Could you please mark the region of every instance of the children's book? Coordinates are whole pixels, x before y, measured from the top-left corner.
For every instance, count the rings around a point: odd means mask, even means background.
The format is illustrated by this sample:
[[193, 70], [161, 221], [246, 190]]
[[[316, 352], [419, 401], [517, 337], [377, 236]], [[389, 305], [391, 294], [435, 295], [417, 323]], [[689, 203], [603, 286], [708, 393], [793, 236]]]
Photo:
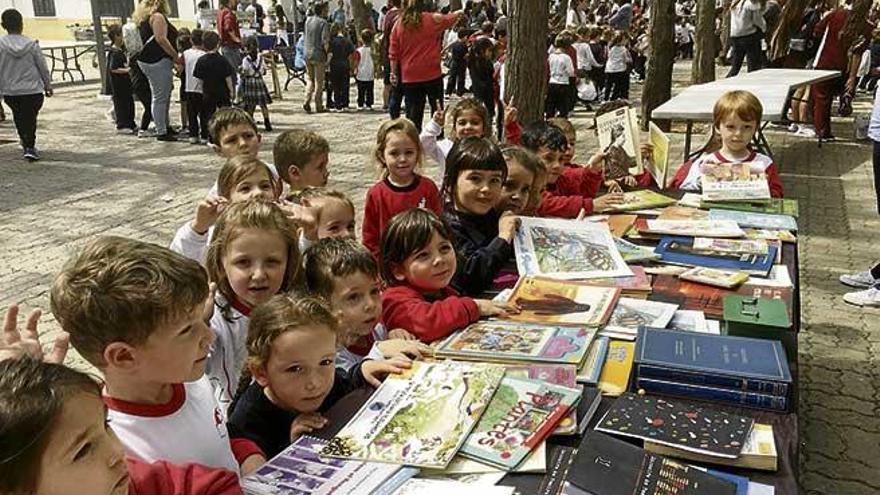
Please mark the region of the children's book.
[[453, 476], [473, 474], [500, 473], [503, 475], [508, 472], [523, 473], [544, 473], [547, 469], [547, 452], [546, 441], [541, 443], [533, 450], [532, 450], [523, 462], [513, 470], [506, 471], [498, 467], [493, 466], [486, 463], [471, 459], [460, 454], [456, 455], [447, 467], [441, 470], [427, 469], [421, 469], [419, 474], [427, 476]]
[[621, 297], [618, 302], [608, 322], [600, 331], [600, 335], [630, 340], [634, 339], [640, 326], [650, 326], [663, 328], [670, 322], [678, 306], [674, 304], [638, 299]]
[[635, 345], [632, 341], [611, 340], [608, 349], [604, 365], [599, 379], [598, 386], [603, 395], [612, 396], [618, 396], [626, 390], [628, 385], [633, 363]]
[[578, 365], [582, 362], [595, 335], [597, 329], [588, 327], [577, 327], [537, 325], [498, 320], [490, 320], [475, 323], [451, 335], [436, 347], [435, 356], [465, 360], [511, 363], [542, 363]]
[[798, 231], [797, 221], [794, 217], [787, 215], [779, 215], [760, 213], [754, 213], [722, 209], [711, 209], [708, 216], [711, 220], [736, 222], [740, 227], [745, 228], [770, 229], [779, 230]]
[[767, 278], [751, 278], [744, 283], [744, 285], [757, 285], [767, 287], [792, 288], [793, 284], [787, 265], [781, 264], [777, 264], [772, 267], [770, 273]]
[[717, 253], [722, 254], [746, 254], [767, 255], [769, 243], [764, 240], [721, 239], [702, 237], [695, 237], [693, 241], [693, 250], [698, 251], [705, 252], [709, 254]]
[[[526, 379], [537, 380], [573, 389], [577, 388], [577, 367], [573, 365], [556, 365], [531, 364], [527, 365], [509, 365], [505, 376]], [[554, 435], [572, 435], [578, 432], [578, 424], [576, 412], [573, 408], [567, 416], [561, 419], [552, 433]]]
[[[641, 261], [649, 261], [659, 259], [659, 255], [655, 254], [652, 248], [638, 245], [621, 238], [615, 238], [615, 242], [620, 253], [625, 262], [629, 263], [633, 263]], [[635, 267], [630, 266], [630, 269], [635, 271]]]
[[706, 455], [732, 459], [739, 456], [752, 429], [754, 418], [724, 412], [683, 400], [673, 400], [651, 395], [638, 394], [627, 392], [620, 396], [599, 422], [595, 429], [607, 433], [646, 440], [665, 445]]
[[605, 168], [604, 175], [606, 180], [616, 179], [630, 175], [636, 175], [641, 173], [642, 167], [637, 128], [633, 126], [633, 111], [628, 106], [601, 115], [596, 118], [596, 126], [600, 148], [605, 155]]
[[[301, 436], [282, 452], [267, 462], [255, 472], [241, 479], [242, 490], [249, 495], [323, 495], [338, 493], [369, 495], [380, 487], [391, 488], [388, 483], [396, 479], [399, 483], [416, 474], [417, 470], [392, 464], [341, 460], [320, 457], [319, 453], [326, 445], [327, 441], [308, 436]], [[400, 479], [398, 473], [408, 475]]]
[[703, 311], [708, 318], [723, 318], [723, 297], [732, 294], [737, 294], [745, 296], [778, 299], [783, 300], [786, 304], [790, 318], [792, 317], [793, 291], [792, 287], [779, 287], [748, 284], [744, 284], [733, 290], [687, 281], [674, 276], [666, 275], [655, 275], [652, 287], [652, 299], [677, 304], [683, 309]]
[[708, 333], [709, 329], [705, 315], [702, 311], [686, 310], [676, 310], [672, 320], [667, 327], [671, 330], [685, 331], [703, 333]]
[[661, 214], [657, 218], [657, 220], [708, 220], [708, 211], [697, 208], [688, 207], [678, 205], [680, 206], [670, 206], [663, 209]]
[[690, 237], [679, 237], [665, 237], [661, 239], [655, 251], [664, 263], [711, 268], [721, 270], [740, 271], [752, 275], [767, 276], [775, 261], [778, 251], [778, 246], [768, 246], [768, 251], [765, 255], [747, 254], [726, 254], [716, 253], [708, 254], [694, 249], [694, 239]]
[[465, 456], [508, 470], [516, 468], [534, 448], [538, 446], [555, 428], [557, 423], [565, 417], [581, 397], [580, 388], [568, 388], [536, 380], [506, 377], [501, 382], [481, 418], [462, 446], [460, 453]]
[[701, 177], [702, 199], [706, 201], [743, 201], [752, 202], [771, 199], [769, 187], [764, 169], [754, 168], [751, 163], [703, 163], [701, 170]]
[[590, 279], [579, 282], [586, 285], [601, 287], [615, 287], [620, 289], [624, 293], [644, 292], [647, 293], [651, 291], [651, 278], [646, 273], [644, 268], [640, 266], [631, 266], [634, 275], [631, 277], [621, 277], [598, 279]]
[[770, 200], [759, 202], [735, 202], [713, 201], [701, 201], [697, 206], [707, 209], [714, 208], [736, 210], [747, 212], [789, 215], [795, 217], [799, 217], [799, 205], [797, 199], [781, 198], [771, 198]]
[[677, 205], [692, 208], [701, 208], [702, 198], [700, 193], [693, 193], [687, 192], [682, 195], [682, 197], [678, 200]]
[[665, 189], [667, 176], [669, 155], [670, 141], [669, 137], [653, 122], [649, 122], [649, 141], [653, 147], [652, 154], [652, 159], [644, 165], [660, 189]]
[[750, 469], [754, 469], [775, 472], [778, 468], [778, 457], [772, 425], [755, 423], [753, 428], [739, 456], [732, 459], [721, 457], [706, 455], [695, 452], [666, 445], [647, 439], [643, 442], [645, 450], [656, 454], [698, 462]]
[[609, 206], [603, 211], [630, 211], [637, 214], [638, 210], [659, 208], [675, 204], [676, 200], [653, 191], [649, 190], [639, 190], [624, 193], [623, 201], [621, 203]]
[[574, 325], [597, 326], [606, 323], [622, 289], [611, 287], [595, 287], [572, 281], [554, 280], [524, 276], [519, 279], [508, 301], [518, 306], [521, 312], [505, 316], [511, 320], [552, 325]]
[[617, 238], [625, 236], [632, 227], [637, 218], [637, 215], [629, 214], [599, 214], [589, 216], [584, 219], [586, 221], [601, 224], [606, 224], [611, 232], [613, 237]]
[[[743, 237], [744, 233], [735, 221], [713, 220], [646, 220], [646, 233], [656, 234], [686, 236], [719, 237]], [[636, 226], [639, 227], [638, 221]]]
[[797, 243], [797, 237], [788, 230], [758, 229], [747, 228], [743, 229], [745, 239], [757, 239], [771, 241], [779, 241], [793, 243]]
[[522, 217], [514, 239], [519, 276], [536, 275], [560, 279], [581, 279], [626, 276], [632, 276], [632, 272], [622, 258], [607, 225], [584, 221]]
[[498, 486], [472, 485], [461, 481], [456, 480], [412, 478], [405, 483], [396, 491], [391, 495], [448, 495], [452, 494], [459, 495], [512, 495], [516, 492], [514, 487]]
[[583, 435], [602, 401], [602, 395], [599, 389], [594, 387], [584, 387], [581, 399], [577, 405], [578, 431], [578, 435]]
[[412, 368], [399, 375], [390, 375], [354, 416], [320, 453], [325, 456], [402, 464], [421, 467], [442, 468], [447, 466], [481, 416], [505, 372], [503, 366], [480, 363], [445, 361], [432, 363], [414, 362]]
[[586, 358], [578, 370], [576, 378], [577, 382], [594, 385], [598, 382], [603, 366], [604, 366], [609, 345], [609, 337], [597, 336], [593, 341], [591, 345]]
[[681, 279], [699, 283], [730, 289], [737, 287], [749, 279], [749, 274], [743, 271], [724, 270], [701, 267], [695, 267], [679, 275]]

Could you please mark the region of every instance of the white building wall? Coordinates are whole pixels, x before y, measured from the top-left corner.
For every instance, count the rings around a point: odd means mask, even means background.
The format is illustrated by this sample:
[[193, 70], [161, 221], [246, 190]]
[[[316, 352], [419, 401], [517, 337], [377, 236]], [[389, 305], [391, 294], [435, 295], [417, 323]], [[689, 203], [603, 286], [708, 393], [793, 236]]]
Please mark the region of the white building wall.
[[[56, 13], [56, 18], [75, 19], [91, 19], [91, 4], [90, 0], [54, 0]], [[15, 8], [21, 12], [24, 18], [34, 18], [33, 0], [0, 0], [0, 11], [10, 8]], [[177, 2], [179, 15], [179, 18], [185, 20], [195, 20], [196, 6], [199, 0], [169, 0], [169, 2]], [[269, 1], [260, 1], [265, 6], [269, 5]], [[216, 6], [218, 0], [213, 0]]]

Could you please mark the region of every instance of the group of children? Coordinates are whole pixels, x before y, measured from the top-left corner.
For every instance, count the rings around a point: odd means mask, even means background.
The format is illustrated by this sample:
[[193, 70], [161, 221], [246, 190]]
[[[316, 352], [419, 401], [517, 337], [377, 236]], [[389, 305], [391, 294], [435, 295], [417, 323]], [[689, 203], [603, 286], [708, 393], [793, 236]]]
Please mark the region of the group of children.
[[[37, 336], [37, 311], [19, 332], [15, 305], [7, 313], [0, 354], [0, 429], [0, 446], [0, 492], [64, 493], [72, 485], [84, 493], [165, 493], [155, 487], [177, 487], [176, 493], [237, 493], [238, 477], [253, 471], [299, 436], [327, 426], [326, 410], [350, 391], [410, 367], [412, 361], [431, 353], [427, 345], [482, 318], [518, 312], [515, 306], [480, 297], [516, 280], [513, 241], [520, 214], [576, 218], [624, 200], [620, 192], [599, 195], [600, 188], [620, 189], [603, 180], [601, 152], [583, 166], [574, 163], [575, 131], [568, 121], [540, 122], [519, 129], [514, 108], [505, 114], [511, 142], [502, 147], [491, 137], [488, 112], [481, 102], [466, 97], [450, 111], [448, 139], [417, 131], [405, 118], [384, 122], [378, 131], [374, 158], [382, 177], [367, 193], [361, 243], [355, 239], [355, 207], [347, 196], [327, 187], [330, 144], [316, 132], [287, 130], [274, 142], [272, 166], [258, 160], [261, 137], [251, 116], [237, 108], [218, 109], [208, 127], [214, 150], [225, 161], [208, 195], [197, 206], [192, 220], [179, 228], [169, 248], [119, 237], [98, 237], [68, 262], [50, 287], [51, 310], [75, 349], [103, 374], [103, 389], [90, 377], [57, 364], [63, 357], [67, 340], [61, 339], [43, 363]], [[779, 181], [774, 164], [747, 148], [761, 116], [760, 102], [750, 93], [734, 90], [716, 103], [715, 128], [722, 146], [710, 156], [723, 161], [748, 161], [765, 170], [772, 185]], [[673, 187], [698, 188], [701, 159], [680, 168]], [[428, 150], [442, 164], [440, 187], [420, 170]], [[644, 177], [630, 177], [622, 184], [648, 183]], [[434, 123], [442, 127], [445, 115], [437, 113]]]

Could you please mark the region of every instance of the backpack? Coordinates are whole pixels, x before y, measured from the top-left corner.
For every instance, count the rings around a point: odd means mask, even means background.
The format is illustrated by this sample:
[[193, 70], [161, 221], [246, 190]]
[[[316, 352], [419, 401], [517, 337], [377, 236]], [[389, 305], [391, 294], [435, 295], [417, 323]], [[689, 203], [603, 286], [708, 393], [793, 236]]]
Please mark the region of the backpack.
[[131, 57], [136, 56], [143, 48], [144, 44], [141, 38], [138, 26], [132, 21], [128, 21], [122, 28], [123, 40], [126, 52]]

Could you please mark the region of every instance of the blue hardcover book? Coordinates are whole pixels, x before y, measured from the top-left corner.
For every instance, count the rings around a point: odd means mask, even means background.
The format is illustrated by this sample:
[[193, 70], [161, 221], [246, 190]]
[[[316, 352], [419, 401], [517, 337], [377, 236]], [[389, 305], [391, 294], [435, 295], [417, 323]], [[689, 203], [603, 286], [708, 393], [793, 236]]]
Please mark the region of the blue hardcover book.
[[648, 394], [659, 394], [685, 398], [727, 403], [731, 405], [742, 406], [775, 411], [786, 411], [788, 403], [786, 397], [745, 392], [728, 389], [710, 387], [637, 377], [636, 388], [645, 390]]
[[708, 374], [790, 383], [792, 379], [784, 348], [779, 341], [722, 335], [696, 333], [643, 327], [639, 327], [634, 362], [639, 365], [648, 365]]
[[665, 367], [641, 364], [636, 366], [637, 376], [689, 384], [723, 388], [734, 390], [780, 396], [787, 396], [789, 387], [787, 383], [775, 381], [760, 380], [687, 371]]
[[775, 261], [779, 247], [774, 245], [769, 245], [767, 254], [760, 255], [756, 254], [703, 254], [693, 248], [694, 239], [690, 237], [668, 236], [662, 238], [654, 252], [660, 256], [662, 261], [666, 263], [730, 270], [741, 271], [751, 274], [764, 276], [768, 275]]
[[709, 220], [735, 220], [740, 227], [766, 229], [798, 231], [797, 220], [793, 216], [762, 213], [757, 213], [740, 211], [725, 209], [710, 209], [709, 214]]
[[748, 495], [749, 489], [749, 479], [745, 477], [711, 469], [708, 469], [706, 473], [728, 481], [736, 485], [736, 495]]

